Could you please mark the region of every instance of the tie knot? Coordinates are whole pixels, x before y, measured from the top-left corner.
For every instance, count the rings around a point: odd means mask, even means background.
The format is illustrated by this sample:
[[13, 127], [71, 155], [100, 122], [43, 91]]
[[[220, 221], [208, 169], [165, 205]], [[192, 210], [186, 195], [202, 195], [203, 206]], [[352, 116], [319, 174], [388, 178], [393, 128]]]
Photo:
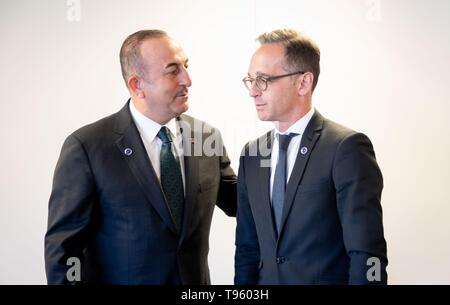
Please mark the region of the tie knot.
[[164, 144], [171, 143], [172, 141], [172, 140], [169, 129], [167, 127], [163, 126], [158, 133], [157, 136]]
[[282, 135], [283, 134], [278, 134], [279, 145], [279, 149], [282, 150], [287, 151], [289, 144], [292, 138], [298, 135], [299, 134], [291, 133], [290, 134]]

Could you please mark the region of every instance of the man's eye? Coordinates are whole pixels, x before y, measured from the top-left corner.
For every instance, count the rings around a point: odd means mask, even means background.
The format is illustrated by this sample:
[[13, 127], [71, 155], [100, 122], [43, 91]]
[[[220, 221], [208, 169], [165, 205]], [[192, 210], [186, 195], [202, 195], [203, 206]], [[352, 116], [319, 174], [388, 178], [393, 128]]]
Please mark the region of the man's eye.
[[171, 74], [175, 75], [179, 73], [179, 68], [177, 67], [175, 68], [174, 68], [168, 71], [169, 74]]

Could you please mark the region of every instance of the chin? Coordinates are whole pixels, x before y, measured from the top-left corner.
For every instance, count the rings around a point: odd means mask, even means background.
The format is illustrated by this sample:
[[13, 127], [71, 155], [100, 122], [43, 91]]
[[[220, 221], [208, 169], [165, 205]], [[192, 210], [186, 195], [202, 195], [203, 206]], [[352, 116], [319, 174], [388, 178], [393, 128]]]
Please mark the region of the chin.
[[264, 121], [271, 121], [269, 116], [267, 114], [261, 113], [258, 112], [257, 115], [259, 119], [259, 120]]
[[175, 109], [174, 109], [177, 114], [179, 115], [185, 112], [189, 109], [189, 104], [187, 102], [182, 105], [181, 105]]
[[183, 104], [182, 109], [183, 107], [183, 112], [186, 112], [189, 108], [189, 103], [187, 101]]

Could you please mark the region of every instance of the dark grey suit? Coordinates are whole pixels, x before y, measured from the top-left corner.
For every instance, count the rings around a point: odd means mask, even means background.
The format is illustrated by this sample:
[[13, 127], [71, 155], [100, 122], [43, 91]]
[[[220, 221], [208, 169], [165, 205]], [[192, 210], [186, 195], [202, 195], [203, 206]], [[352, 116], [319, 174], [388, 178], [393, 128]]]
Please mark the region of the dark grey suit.
[[364, 135], [353, 131], [324, 118], [316, 111], [303, 134], [298, 155], [291, 175], [287, 185], [281, 223], [281, 233], [277, 236], [273, 219], [269, 193], [270, 167], [261, 167], [261, 161], [270, 166], [270, 155], [263, 156], [260, 150], [256, 156], [249, 153], [258, 151], [257, 146], [271, 148], [273, 132], [268, 133], [255, 141], [248, 143], [241, 157], [238, 178], [238, 206], [236, 240], [235, 272], [235, 283], [241, 284], [369, 284], [366, 274], [377, 275], [369, 270], [373, 265], [367, 260], [372, 256], [380, 261], [379, 269], [380, 281], [373, 283], [386, 283], [387, 279], [386, 269], [387, 259], [382, 220], [382, 211], [380, 203], [383, 181], [370, 140]]
[[[66, 282], [67, 261], [68, 257], [79, 257], [83, 264], [83, 283], [138, 284], [210, 284], [210, 279], [207, 259], [209, 248], [209, 232], [214, 208], [216, 204], [229, 215], [236, 215], [236, 178], [225, 151], [223, 155], [206, 156], [201, 150], [199, 156], [185, 156], [186, 191], [183, 223], [181, 234], [177, 232], [158, 179], [154, 171], [137, 129], [132, 119], [128, 103], [117, 113], [78, 130], [68, 137], [63, 146], [55, 172], [52, 192], [49, 204], [48, 230], [45, 239], [45, 259], [48, 284], [60, 284]], [[194, 142], [203, 141], [215, 132], [219, 146], [222, 139], [213, 127], [186, 115], [181, 115], [179, 121], [182, 131], [184, 150], [194, 152]], [[207, 126], [204, 131], [193, 130], [194, 122], [198, 126]]]

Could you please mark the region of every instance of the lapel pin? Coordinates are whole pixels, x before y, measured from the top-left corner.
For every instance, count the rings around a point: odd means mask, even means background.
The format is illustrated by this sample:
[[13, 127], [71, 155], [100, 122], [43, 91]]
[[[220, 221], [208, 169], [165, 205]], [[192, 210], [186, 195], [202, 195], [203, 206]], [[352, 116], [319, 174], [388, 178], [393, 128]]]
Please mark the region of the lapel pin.
[[127, 156], [131, 156], [133, 152], [131, 148], [127, 148], [124, 150], [124, 154]]
[[308, 151], [307, 147], [302, 147], [300, 152], [301, 152], [302, 155], [306, 155]]

